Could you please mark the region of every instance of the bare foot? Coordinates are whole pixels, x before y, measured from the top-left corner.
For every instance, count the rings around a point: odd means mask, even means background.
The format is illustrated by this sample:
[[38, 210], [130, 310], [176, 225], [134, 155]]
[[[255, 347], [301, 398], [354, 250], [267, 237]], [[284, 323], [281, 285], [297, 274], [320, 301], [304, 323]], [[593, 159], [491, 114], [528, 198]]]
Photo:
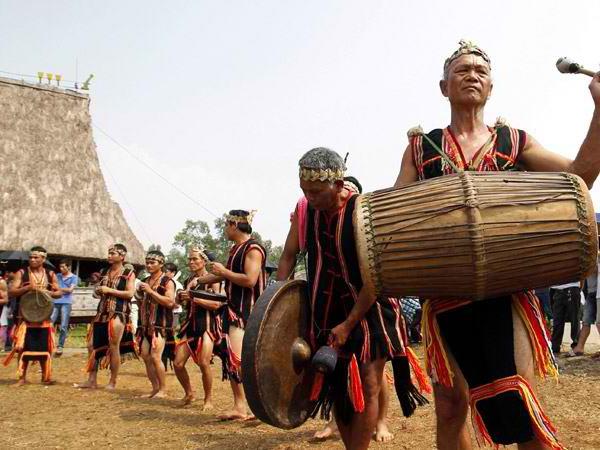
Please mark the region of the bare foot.
[[103, 388], [110, 391], [114, 391], [116, 388], [115, 384], [110, 383], [108, 384]]
[[56, 383], [56, 381], [52, 380], [42, 380], [42, 384], [48, 386], [55, 385]]
[[314, 439], [323, 440], [325, 440], [333, 436], [337, 431], [337, 426], [333, 420], [332, 419], [322, 430], [315, 432], [314, 437]]
[[168, 397], [167, 393], [159, 390], [153, 395], [149, 398], [156, 399], [163, 399]]
[[189, 405], [193, 403], [196, 400], [194, 395], [185, 395], [181, 400], [181, 402], [180, 407], [184, 407]]
[[83, 383], [74, 383], [73, 386], [74, 388], [85, 389], [97, 389], [98, 387], [96, 383], [92, 383], [88, 381], [87, 381]]
[[240, 420], [248, 420], [250, 416], [245, 412], [240, 411], [236, 410], [232, 410], [232, 411], [227, 412], [218, 416], [219, 419], [223, 421]]
[[214, 407], [211, 401], [208, 401], [207, 403], [206, 399], [203, 404], [202, 411], [210, 411], [214, 409]]
[[29, 383], [24, 379], [19, 379], [16, 383], [11, 386], [14, 387], [20, 387], [25, 385]]
[[151, 393], [147, 394], [145, 394], [137, 396], [137, 398], [144, 399], [148, 399], [152, 398], [156, 395], [158, 391], [152, 391]]
[[376, 430], [373, 436], [376, 442], [389, 442], [395, 437], [389, 430], [385, 422], [377, 422]]

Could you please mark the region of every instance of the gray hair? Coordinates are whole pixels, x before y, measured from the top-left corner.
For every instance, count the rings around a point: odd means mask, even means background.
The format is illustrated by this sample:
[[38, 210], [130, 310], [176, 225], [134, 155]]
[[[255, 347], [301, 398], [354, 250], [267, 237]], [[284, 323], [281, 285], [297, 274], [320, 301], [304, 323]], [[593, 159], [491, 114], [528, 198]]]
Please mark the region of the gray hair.
[[299, 163], [300, 168], [318, 170], [345, 171], [346, 169], [345, 163], [342, 157], [336, 152], [330, 149], [324, 147], [312, 148], [300, 158]]

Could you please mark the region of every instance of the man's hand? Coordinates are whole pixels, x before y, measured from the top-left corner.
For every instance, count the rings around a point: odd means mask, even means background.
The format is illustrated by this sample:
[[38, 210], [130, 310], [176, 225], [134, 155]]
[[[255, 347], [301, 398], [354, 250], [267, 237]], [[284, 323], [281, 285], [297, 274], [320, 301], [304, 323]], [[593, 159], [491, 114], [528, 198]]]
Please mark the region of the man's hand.
[[147, 293], [152, 291], [152, 289], [148, 283], [142, 282], [141, 282], [138, 287], [138, 290]]
[[190, 300], [191, 296], [188, 290], [184, 290], [179, 292], [179, 300], [183, 302], [186, 302]]
[[596, 107], [600, 109], [600, 72], [598, 72], [592, 79], [589, 86], [590, 91], [594, 102]]
[[226, 271], [227, 270], [223, 264], [216, 262], [214, 262], [207, 265], [207, 270], [213, 275], [222, 277], [225, 275]]
[[332, 329], [329, 338], [329, 343], [333, 348], [338, 349], [342, 347], [346, 342], [351, 331], [346, 322], [342, 322], [342, 323], [338, 325]]
[[95, 292], [99, 295], [104, 295], [108, 293], [108, 289], [110, 289], [106, 286], [97, 286], [95, 290]]

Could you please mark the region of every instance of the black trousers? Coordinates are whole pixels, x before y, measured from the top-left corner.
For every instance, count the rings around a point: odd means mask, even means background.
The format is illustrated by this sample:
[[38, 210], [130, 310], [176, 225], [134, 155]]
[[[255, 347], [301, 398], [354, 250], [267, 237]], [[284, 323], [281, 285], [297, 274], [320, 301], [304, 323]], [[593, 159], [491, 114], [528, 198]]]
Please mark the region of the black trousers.
[[580, 297], [580, 287], [572, 287], [563, 289], [550, 289], [553, 322], [552, 333], [552, 352], [559, 353], [564, 333], [564, 326], [566, 322], [571, 322], [571, 331], [570, 333], [572, 342], [571, 346], [572, 348], [577, 344], [580, 327], [580, 320], [579, 322], [581, 304]]

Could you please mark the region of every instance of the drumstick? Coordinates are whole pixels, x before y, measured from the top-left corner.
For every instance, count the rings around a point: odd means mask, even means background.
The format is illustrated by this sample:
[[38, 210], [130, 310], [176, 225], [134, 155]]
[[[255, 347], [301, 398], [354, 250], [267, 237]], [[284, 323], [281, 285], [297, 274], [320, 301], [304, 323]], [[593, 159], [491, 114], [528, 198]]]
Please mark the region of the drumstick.
[[581, 65], [571, 60], [567, 57], [562, 57], [557, 60], [556, 65], [557, 69], [562, 73], [575, 74], [579, 73], [587, 75], [591, 77], [595, 76], [596, 72], [592, 71], [593, 70], [586, 69]]

